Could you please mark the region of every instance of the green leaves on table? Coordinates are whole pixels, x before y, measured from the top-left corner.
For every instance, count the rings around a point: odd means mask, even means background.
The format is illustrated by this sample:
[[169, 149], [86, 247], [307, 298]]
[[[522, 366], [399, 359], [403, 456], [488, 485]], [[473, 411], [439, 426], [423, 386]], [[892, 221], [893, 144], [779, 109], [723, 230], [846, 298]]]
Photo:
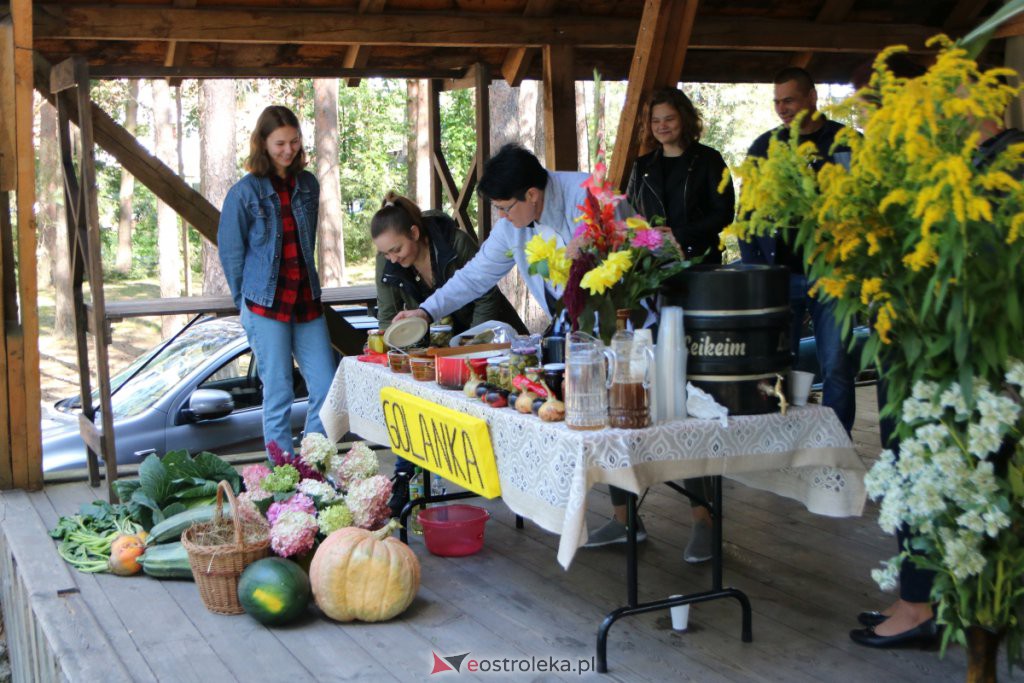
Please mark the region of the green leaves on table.
[[114, 482], [115, 489], [121, 500], [125, 502], [133, 518], [147, 529], [173, 515], [191, 508], [212, 503], [215, 497], [218, 481], [227, 480], [237, 494], [241, 489], [241, 477], [231, 465], [214, 454], [205, 451], [191, 457], [185, 449], [168, 452], [162, 459], [155, 455], [148, 456], [140, 466], [138, 479], [124, 479]]

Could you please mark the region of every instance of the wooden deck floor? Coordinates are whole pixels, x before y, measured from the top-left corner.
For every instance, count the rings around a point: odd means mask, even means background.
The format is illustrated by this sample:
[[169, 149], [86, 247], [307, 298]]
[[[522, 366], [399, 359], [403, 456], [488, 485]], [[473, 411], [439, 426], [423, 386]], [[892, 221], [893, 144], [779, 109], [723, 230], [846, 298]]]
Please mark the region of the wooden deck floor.
[[[433, 657], [469, 653], [469, 659], [558, 658], [592, 661], [597, 626], [605, 613], [624, 602], [624, 552], [620, 548], [580, 551], [568, 572], [555, 563], [557, 539], [527, 522], [525, 530], [515, 530], [513, 515], [498, 501], [478, 503], [492, 510], [484, 551], [466, 558], [438, 558], [427, 553], [418, 537], [411, 541], [423, 565], [421, 593], [406, 613], [390, 623], [341, 625], [319, 617], [313, 609], [301, 624], [269, 630], [246, 616], [218, 616], [203, 609], [193, 583], [70, 573], [82, 601], [103, 634], [78, 634], [85, 648], [114, 648], [108, 658], [122, 662], [132, 681], [246, 681], [441, 680], [445, 677], [475, 678], [470, 672], [431, 674]], [[811, 515], [799, 504], [727, 481], [725, 487], [725, 582], [746, 591], [753, 604], [754, 642], [740, 642], [740, 611], [734, 600], [692, 606], [688, 632], [672, 632], [668, 612], [628, 617], [612, 627], [609, 648], [610, 675], [586, 674], [583, 679], [630, 681], [963, 681], [965, 655], [955, 647], [942, 660], [934, 653], [915, 651], [870, 651], [853, 644], [846, 635], [858, 610], [879, 607], [892, 600], [871, 582], [869, 570], [894, 551], [894, 541], [878, 530], [874, 504], [861, 519], [833, 519]], [[641, 510], [650, 538], [640, 549], [640, 600], [705, 589], [710, 580], [710, 568], [684, 564], [681, 554], [690, 529], [686, 502], [666, 487], [652, 489]], [[60, 484], [26, 496], [32, 505], [20, 515], [36, 514], [46, 528], [100, 492], [82, 484]], [[877, 454], [877, 419], [872, 388], [861, 388], [855, 441], [866, 458]], [[477, 674], [481, 680], [580, 680], [576, 673]], [[606, 492], [602, 486], [590, 496], [590, 525], [600, 525], [610, 509]], [[48, 538], [38, 539], [39, 554], [61, 563]], [[67, 678], [85, 680], [88, 673], [64, 669]]]

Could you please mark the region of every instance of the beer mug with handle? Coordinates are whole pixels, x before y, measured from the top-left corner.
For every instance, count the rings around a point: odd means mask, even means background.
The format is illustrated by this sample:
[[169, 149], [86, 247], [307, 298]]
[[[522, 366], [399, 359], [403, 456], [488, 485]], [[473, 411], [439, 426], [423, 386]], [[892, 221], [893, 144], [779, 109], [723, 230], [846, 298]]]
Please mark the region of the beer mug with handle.
[[[593, 430], [605, 428], [608, 421], [608, 378], [614, 373], [615, 357], [600, 340], [586, 333], [574, 332], [566, 338], [566, 363], [564, 385], [565, 405], [566, 409], [565, 422], [569, 428], [580, 430]], [[610, 369], [606, 371], [606, 362]]]

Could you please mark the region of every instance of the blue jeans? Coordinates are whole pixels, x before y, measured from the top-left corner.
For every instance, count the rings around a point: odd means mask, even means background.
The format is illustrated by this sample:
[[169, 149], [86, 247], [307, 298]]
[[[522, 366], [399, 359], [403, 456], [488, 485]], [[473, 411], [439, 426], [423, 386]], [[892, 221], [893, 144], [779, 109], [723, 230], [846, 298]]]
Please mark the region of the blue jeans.
[[263, 384], [263, 430], [265, 443], [275, 442], [285, 452], [292, 453], [291, 410], [294, 399], [293, 355], [307, 384], [309, 396], [305, 426], [305, 433], [325, 432], [319, 414], [328, 392], [337, 366], [335, 354], [331, 346], [324, 316], [305, 323], [281, 322], [253, 314], [243, 302], [241, 320], [256, 359], [260, 378]]
[[854, 375], [854, 363], [847, 349], [848, 339], [841, 334], [841, 325], [835, 315], [835, 301], [823, 301], [808, 294], [809, 284], [805, 275], [790, 274], [790, 305], [792, 312], [791, 344], [794, 361], [798, 356], [802, 324], [805, 312], [809, 311], [813, 325], [816, 344], [816, 352], [823, 384], [823, 405], [833, 409], [842, 425], [849, 435], [853, 426], [856, 405]]

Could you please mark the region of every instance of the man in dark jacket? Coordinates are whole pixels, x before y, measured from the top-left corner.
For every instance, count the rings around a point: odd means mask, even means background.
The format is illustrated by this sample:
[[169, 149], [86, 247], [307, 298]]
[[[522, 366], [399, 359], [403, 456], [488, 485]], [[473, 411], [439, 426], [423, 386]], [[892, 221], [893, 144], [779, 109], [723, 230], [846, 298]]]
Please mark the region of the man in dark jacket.
[[[793, 357], [797, 358], [804, 314], [809, 311], [812, 320], [818, 358], [823, 380], [823, 405], [832, 408], [847, 432], [851, 431], [855, 414], [854, 364], [847, 350], [848, 339], [843, 336], [835, 312], [835, 301], [824, 301], [809, 293], [812, 283], [807, 279], [804, 254], [795, 248], [790, 230], [783, 228], [772, 235], [759, 237], [752, 241], [739, 243], [743, 263], [786, 265], [790, 271], [790, 304], [793, 316], [791, 338]], [[774, 107], [783, 125], [759, 136], [750, 147], [747, 155], [766, 158], [772, 137], [785, 141], [789, 139], [791, 123], [802, 112], [807, 112], [800, 124], [799, 142], [813, 142], [820, 156], [814, 163], [815, 171], [828, 162], [849, 165], [851, 152], [845, 146], [833, 149], [836, 135], [843, 128], [842, 124], [829, 120], [817, 112], [817, 95], [813, 80], [805, 70], [790, 66], [778, 73], [774, 80]]]

